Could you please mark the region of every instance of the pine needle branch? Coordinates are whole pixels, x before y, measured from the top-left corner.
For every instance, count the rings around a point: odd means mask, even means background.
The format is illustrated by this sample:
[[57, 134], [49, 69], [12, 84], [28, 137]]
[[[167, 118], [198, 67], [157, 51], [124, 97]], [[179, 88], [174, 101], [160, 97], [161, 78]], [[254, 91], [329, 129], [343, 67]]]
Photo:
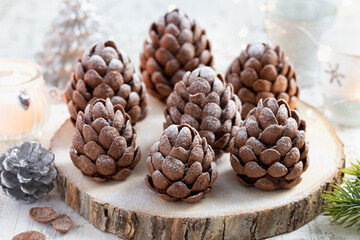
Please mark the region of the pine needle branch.
[[353, 178], [349, 180], [343, 180], [343, 185], [332, 185], [334, 191], [326, 191], [322, 196], [324, 199], [325, 207], [324, 205], [325, 215], [331, 216], [331, 222], [336, 223], [343, 226], [347, 228], [354, 226], [360, 231], [360, 162], [358, 159], [357, 162], [351, 164], [349, 168], [341, 169], [343, 173], [353, 176]]
[[355, 178], [360, 178], [360, 161], [358, 160], [357, 159], [356, 163], [352, 163], [351, 162], [350, 167], [342, 169], [341, 171], [346, 174], [353, 176], [357, 177]]

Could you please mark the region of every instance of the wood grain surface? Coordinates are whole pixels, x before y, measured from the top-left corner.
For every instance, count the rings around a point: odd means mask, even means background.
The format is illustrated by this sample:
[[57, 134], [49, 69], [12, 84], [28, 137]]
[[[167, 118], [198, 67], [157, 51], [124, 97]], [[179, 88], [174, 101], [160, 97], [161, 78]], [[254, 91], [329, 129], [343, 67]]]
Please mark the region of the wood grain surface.
[[[259, 0], [250, 1], [244, 0], [225, 0], [220, 3], [216, 0], [195, 1], [189, 0], [177, 0], [169, 1], [157, 0], [147, 1], [135, 0], [129, 1], [107, 0], [91, 0], [96, 6], [97, 12], [103, 17], [105, 26], [116, 42], [120, 46], [128, 53], [134, 63], [138, 66], [141, 47], [146, 36], [150, 22], [155, 20], [166, 11], [169, 6], [178, 6], [199, 22], [207, 31], [208, 35], [212, 42], [213, 52], [216, 57], [215, 66], [218, 71], [224, 74], [227, 66], [234, 57], [238, 55], [242, 46], [251, 41], [267, 41], [263, 25], [263, 16], [259, 9], [263, 1]], [[118, 236], [103, 232], [95, 227], [62, 201], [59, 194], [54, 190], [46, 197], [30, 205], [12, 201], [0, 193], [0, 239], [10, 239], [18, 233], [29, 230], [36, 230], [46, 235], [46, 239], [80, 240], [97, 239], [117, 240]], [[50, 28], [51, 22], [57, 16], [60, 0], [47, 1], [43, 0], [0, 0], [0, 31], [3, 35], [0, 39], [0, 57], [24, 58], [34, 60], [35, 54], [43, 48], [42, 40], [45, 34]], [[359, 239], [359, 234], [355, 228], [346, 229], [328, 222], [330, 218], [321, 214], [297, 230], [271, 238], [273, 240], [306, 239], [318, 239], [345, 240]], [[73, 228], [66, 234], [58, 233], [48, 224], [39, 223], [31, 220], [27, 212], [33, 206], [51, 206], [59, 213], [65, 213], [73, 219]], [[360, 156], [360, 128], [347, 128], [340, 126], [335, 126], [335, 130], [344, 144], [347, 165]], [[66, 109], [63, 105], [52, 105], [52, 111], [60, 114], [60, 120], [58, 115], [52, 117], [43, 134], [41, 140], [44, 146], [49, 146], [49, 141], [53, 134], [68, 116]], [[358, 13], [360, 4], [354, 1], [341, 1], [348, 4], [346, 10], [339, 11], [335, 25], [348, 27], [359, 22], [349, 15], [355, 12], [355, 17], [360, 17]], [[315, 105], [321, 104], [320, 88], [317, 86], [310, 89], [302, 89], [301, 99]], [[249, 32], [246, 36], [240, 37], [240, 33]]]
[[122, 182], [113, 181], [104, 183], [95, 183], [82, 175], [69, 158], [69, 151], [71, 144], [74, 127], [70, 120], [66, 121], [55, 134], [51, 142], [51, 149], [56, 155], [55, 164], [59, 173], [56, 185], [62, 199], [77, 212], [96, 227], [104, 231], [113, 233], [123, 238], [132, 239], [234, 239], [260, 239], [295, 230], [311, 220], [322, 211], [322, 200], [321, 195], [324, 190], [330, 190], [330, 183], [339, 183], [341, 179], [340, 168], [344, 167], [345, 159], [342, 145], [328, 121], [316, 110], [301, 102], [297, 105], [300, 114], [307, 122], [307, 139], [310, 144], [310, 165], [307, 171], [302, 175], [303, 181], [293, 189], [268, 192], [249, 187], [244, 187], [238, 183], [231, 168], [228, 153], [217, 160], [219, 176], [212, 189], [200, 202], [194, 204], [164, 201], [146, 187], [144, 183], [144, 177], [147, 172], [145, 163], [150, 147], [158, 140], [162, 130], [164, 104], [152, 97], [148, 97], [151, 110], [145, 121], [136, 124], [137, 136], [137, 145], [141, 147], [143, 154], [142, 158], [130, 177]]

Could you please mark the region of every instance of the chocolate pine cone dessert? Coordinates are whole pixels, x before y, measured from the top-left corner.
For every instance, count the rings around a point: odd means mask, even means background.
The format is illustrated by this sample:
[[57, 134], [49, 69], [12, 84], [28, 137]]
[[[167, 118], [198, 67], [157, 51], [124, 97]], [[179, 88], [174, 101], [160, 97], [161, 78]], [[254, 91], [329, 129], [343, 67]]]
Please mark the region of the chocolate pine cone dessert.
[[87, 105], [99, 98], [105, 99], [110, 98], [114, 105], [118, 104], [122, 105], [126, 113], [130, 116], [132, 125], [146, 117], [148, 111], [146, 89], [141, 77], [135, 71], [135, 69], [128, 56], [121, 50], [116, 47], [115, 43], [111, 41], [106, 41], [108, 42], [95, 44], [90, 50], [84, 53], [81, 59], [79, 59], [75, 66], [74, 71], [66, 87], [65, 98], [73, 122], [76, 122], [78, 111], [84, 111]]
[[289, 105], [291, 109], [295, 109], [299, 94], [299, 89], [296, 80], [296, 75], [292, 66], [282, 50], [277, 46], [273, 49], [268, 44], [259, 43], [249, 44], [247, 46], [236, 59], [234, 59], [227, 71], [226, 76], [226, 81], [234, 86], [234, 92], [238, 95], [242, 103], [242, 118], [245, 119], [249, 111], [254, 108], [260, 99], [271, 97], [278, 99], [284, 99]]
[[205, 137], [208, 143], [213, 149], [219, 158], [225, 150], [226, 152], [231, 137], [231, 133], [235, 127], [239, 127], [241, 123], [241, 103], [237, 95], [233, 93], [233, 89], [230, 84], [226, 84], [220, 74], [216, 75], [215, 71], [209, 67], [201, 67], [192, 72], [188, 72], [184, 75], [183, 80], [176, 84], [174, 90], [170, 95], [167, 100], [166, 108], [164, 112], [166, 120], [164, 124], [164, 129], [173, 124], [188, 124], [196, 129], [199, 133], [201, 137]]
[[250, 111], [242, 126], [237, 131], [235, 135], [230, 142], [231, 164], [237, 175], [238, 180], [244, 185], [249, 186], [254, 186], [259, 189], [264, 190], [273, 190], [281, 188], [291, 188], [302, 182], [301, 174], [308, 168], [309, 162], [308, 153], [309, 145], [305, 138], [306, 132], [306, 123], [300, 117], [296, 110], [290, 110], [289, 106], [284, 99], [267, 98], [263, 101], [260, 99], [258, 106]]
[[70, 156], [75, 166], [80, 169], [84, 176], [88, 177], [95, 182], [101, 182], [112, 179], [117, 180], [123, 180], [128, 177], [141, 158], [141, 152], [139, 147], [136, 147], [136, 134], [135, 129], [131, 124], [129, 115], [125, 113], [124, 108], [120, 105], [113, 106], [109, 98], [105, 101], [104, 99], [98, 99], [86, 107], [85, 112], [80, 111], [77, 116], [76, 127], [73, 137], [72, 145], [70, 151]]
[[198, 132], [190, 126], [186, 125], [172, 125], [165, 129], [159, 141], [154, 144], [150, 150], [150, 155], [147, 159], [147, 166], [149, 174], [145, 178], [146, 185], [152, 190], [156, 192], [162, 199], [170, 201], [181, 200], [185, 202], [196, 202], [200, 200], [206, 192], [210, 191], [213, 184], [217, 178], [218, 174], [216, 169], [216, 165], [214, 161], [215, 155], [212, 149], [207, 143], [205, 138], [201, 138]]
[[181, 80], [186, 71], [191, 71], [200, 66], [213, 66], [213, 58], [211, 54], [211, 48], [210, 43], [206, 36], [205, 31], [196, 22], [192, 20], [185, 14], [177, 9], [175, 9], [161, 17], [157, 22], [152, 24], [149, 30], [150, 41], [145, 41], [143, 52], [140, 56], [140, 68], [143, 79], [150, 93], [164, 102], [172, 91], [176, 83]]

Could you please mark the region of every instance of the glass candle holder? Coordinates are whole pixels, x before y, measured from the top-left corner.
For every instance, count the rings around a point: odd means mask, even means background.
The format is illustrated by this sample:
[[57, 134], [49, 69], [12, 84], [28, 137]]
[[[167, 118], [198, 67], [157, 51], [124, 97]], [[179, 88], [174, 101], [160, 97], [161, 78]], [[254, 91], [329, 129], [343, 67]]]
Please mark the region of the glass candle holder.
[[317, 42], [323, 32], [330, 28], [335, 19], [336, 13], [336, 6], [331, 2], [327, 0], [268, 0], [266, 7], [264, 24], [267, 31], [269, 41], [274, 45], [279, 45], [284, 51], [286, 56], [288, 56], [290, 61], [294, 66], [297, 76], [297, 81], [301, 87], [309, 87], [313, 85], [318, 81], [320, 65], [316, 55], [318, 49]]
[[0, 59], [0, 146], [5, 147], [8, 145], [15, 144], [30, 139], [34, 139], [40, 135], [47, 121], [49, 112], [49, 108], [46, 90], [42, 72], [40, 66], [32, 62], [26, 60], [8, 59]]
[[320, 81], [322, 87], [324, 99], [324, 103], [323, 110], [326, 116], [331, 120], [340, 124], [348, 126], [360, 126], [360, 44], [359, 46], [360, 38], [360, 29], [354, 29], [334, 28], [324, 33], [319, 43], [318, 58], [321, 64]]

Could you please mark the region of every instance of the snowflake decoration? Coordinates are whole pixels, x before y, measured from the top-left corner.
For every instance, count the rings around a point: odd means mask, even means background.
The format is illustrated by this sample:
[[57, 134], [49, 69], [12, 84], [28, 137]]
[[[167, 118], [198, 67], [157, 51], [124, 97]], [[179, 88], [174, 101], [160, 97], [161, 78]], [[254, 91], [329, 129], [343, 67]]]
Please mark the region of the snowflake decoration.
[[332, 63], [328, 63], [329, 69], [324, 71], [329, 74], [330, 74], [331, 78], [330, 79], [330, 84], [332, 84], [335, 80], [340, 87], [342, 86], [341, 79], [346, 77], [345, 76], [345, 75], [338, 72], [339, 68], [339, 64], [337, 63], [334, 68], [331, 64]]

